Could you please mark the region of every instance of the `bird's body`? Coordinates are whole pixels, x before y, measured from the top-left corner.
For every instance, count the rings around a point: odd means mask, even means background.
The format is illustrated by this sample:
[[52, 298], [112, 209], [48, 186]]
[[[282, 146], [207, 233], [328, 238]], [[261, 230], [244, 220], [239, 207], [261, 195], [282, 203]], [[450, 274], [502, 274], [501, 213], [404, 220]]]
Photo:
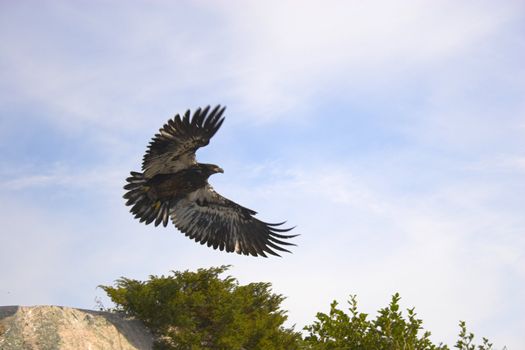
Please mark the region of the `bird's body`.
[[201, 164], [197, 164], [189, 168], [178, 171], [178, 172], [166, 174], [157, 174], [147, 181], [145, 185], [148, 189], [148, 195], [151, 199], [164, 200], [174, 200], [178, 198], [181, 198], [205, 186], [210, 175], [214, 173], [213, 169], [209, 169]]
[[127, 178], [126, 193], [127, 205], [132, 206], [131, 211], [141, 222], [167, 225], [170, 218], [176, 227], [187, 236], [201, 243], [217, 249], [247, 255], [278, 255], [274, 250], [289, 252], [281, 246], [293, 244], [282, 241], [295, 236], [280, 234], [291, 230], [278, 228], [281, 224], [269, 224], [254, 218], [255, 212], [223, 197], [213, 190], [207, 179], [212, 175], [224, 172], [219, 166], [212, 164], [197, 163], [195, 153], [198, 148], [206, 145], [222, 124], [224, 108], [217, 106], [208, 114], [209, 108], [197, 109], [190, 120], [190, 110], [181, 118], [178, 114], [161, 128], [150, 144], [143, 160], [142, 172], [131, 172], [131, 176]]

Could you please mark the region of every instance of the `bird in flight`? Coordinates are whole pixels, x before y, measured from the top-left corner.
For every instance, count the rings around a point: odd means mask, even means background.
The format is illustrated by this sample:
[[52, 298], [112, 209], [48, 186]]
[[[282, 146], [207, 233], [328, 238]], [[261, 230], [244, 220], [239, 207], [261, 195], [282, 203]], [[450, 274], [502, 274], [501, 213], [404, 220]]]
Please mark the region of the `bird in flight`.
[[266, 223], [254, 217], [256, 212], [240, 205], [222, 196], [214, 190], [208, 182], [208, 178], [215, 173], [223, 173], [223, 169], [216, 165], [197, 162], [195, 153], [199, 148], [207, 145], [224, 121], [223, 115], [225, 108], [218, 105], [210, 111], [210, 105], [203, 109], [199, 108], [191, 115], [190, 109], [182, 116], [178, 114], [167, 122], [152, 139], [143, 158], [142, 172], [131, 172], [126, 181], [124, 198], [127, 200], [126, 205], [131, 207], [130, 212], [141, 222], [148, 224], [154, 222], [155, 226], [161, 224], [166, 227], [170, 218], [177, 228], [188, 237], [203, 245], [228, 252], [235, 252], [239, 254], [265, 257], [269, 254], [279, 256], [278, 252], [290, 252], [282, 246], [296, 245], [285, 241], [298, 235], [283, 234], [293, 229], [280, 227], [283, 223]]

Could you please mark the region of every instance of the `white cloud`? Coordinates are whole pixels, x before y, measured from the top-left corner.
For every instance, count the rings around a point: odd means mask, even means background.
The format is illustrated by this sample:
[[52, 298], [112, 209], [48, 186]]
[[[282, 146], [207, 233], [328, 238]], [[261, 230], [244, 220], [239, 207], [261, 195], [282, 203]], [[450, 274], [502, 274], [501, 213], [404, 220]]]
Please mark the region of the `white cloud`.
[[304, 103], [314, 94], [325, 91], [342, 98], [354, 89], [361, 91], [373, 88], [378, 94], [380, 87], [391, 88], [389, 82], [416, 75], [433, 76], [433, 70], [449, 61], [468, 54], [473, 49], [486, 44], [487, 38], [496, 33], [511, 19], [515, 17], [514, 6], [493, 6], [489, 3], [469, 2], [459, 4], [455, 2], [423, 3], [415, 1], [404, 2], [376, 1], [364, 3], [360, 2], [336, 1], [328, 3], [317, 1], [286, 2], [238, 3], [234, 11], [230, 6], [218, 5], [224, 16], [228, 17], [235, 34], [232, 39], [238, 41], [239, 57], [232, 62], [239, 73], [234, 85], [239, 87], [240, 100], [251, 106], [279, 106]]
[[3, 268], [0, 281], [1, 288], [0, 295], [0, 304], [5, 305], [15, 304], [60, 303], [59, 296], [65, 284], [64, 278], [72, 271], [65, 272], [64, 266], [74, 253], [69, 248], [77, 238], [67, 231], [73, 231], [70, 225], [60, 220], [59, 215], [33, 210], [29, 203], [20, 204], [13, 198], [2, 195], [0, 224], [2, 228], [0, 250], [0, 264]]
[[71, 191], [82, 190], [102, 189], [106, 190], [122, 187], [124, 179], [122, 177], [127, 175], [127, 172], [118, 166], [105, 167], [103, 166], [96, 166], [88, 170], [84, 169], [74, 169], [68, 165], [56, 163], [57, 164], [50, 164], [48, 168], [44, 169], [37, 169], [33, 166], [28, 166], [23, 169], [13, 169], [8, 172], [0, 172], [7, 180], [0, 185], [0, 189], [5, 192], [30, 191], [36, 188], [52, 188], [56, 190], [58, 188], [66, 188]]
[[[49, 108], [50, 117], [72, 129], [92, 124], [99, 128], [136, 128], [144, 125], [152, 114], [170, 115], [175, 106], [184, 108], [217, 100], [232, 101], [240, 113], [256, 116], [258, 120], [285, 116], [297, 116], [298, 106], [308, 103], [314, 94], [326, 92], [343, 99], [348, 90], [364, 91], [372, 88], [377, 92], [383, 84], [389, 90], [389, 81], [416, 74], [430, 75], [435, 66], [466, 54], [475, 47], [486, 44], [487, 39], [515, 17], [517, 4], [494, 5], [488, 2], [443, 2], [431, 4], [414, 1], [395, 3], [387, 1], [349, 2], [288, 1], [284, 2], [240, 2], [183, 6], [160, 5], [104, 6], [107, 13], [59, 2], [42, 12], [42, 17], [66, 25], [75, 17], [75, 28], [70, 34], [58, 33], [54, 27], [45, 30], [43, 19], [35, 20], [32, 26], [17, 25], [17, 16], [27, 15], [22, 9], [4, 22], [11, 27], [2, 34], [3, 62], [10, 89], [16, 89], [23, 97]], [[70, 46], [63, 47], [61, 41], [71, 42]], [[82, 55], [89, 55], [93, 58], [87, 62]], [[206, 21], [193, 21], [202, 16]], [[113, 17], [118, 11], [118, 21]], [[293, 109], [295, 113], [284, 113]]]

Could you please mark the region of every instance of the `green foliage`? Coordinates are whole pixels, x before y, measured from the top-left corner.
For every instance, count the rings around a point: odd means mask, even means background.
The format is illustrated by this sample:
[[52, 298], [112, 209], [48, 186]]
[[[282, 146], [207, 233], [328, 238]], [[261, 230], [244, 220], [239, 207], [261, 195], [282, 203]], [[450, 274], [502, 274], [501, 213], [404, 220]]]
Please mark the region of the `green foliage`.
[[449, 348], [443, 345], [435, 345], [429, 340], [430, 332], [426, 331], [421, 334], [422, 329], [422, 320], [417, 319], [413, 308], [407, 310], [408, 318], [404, 319], [399, 306], [400, 296], [396, 293], [393, 297], [388, 307], [379, 310], [376, 320], [369, 320], [367, 314], [358, 312], [356, 296], [351, 296], [349, 302], [349, 314], [337, 308], [337, 301], [332, 302], [329, 314], [318, 313], [313, 324], [304, 328], [310, 334], [304, 339], [308, 349], [317, 350], [358, 350], [362, 349], [409, 350], [444, 350]]
[[[124, 278], [117, 280], [114, 287], [101, 286], [116, 305], [116, 310], [140, 319], [157, 336], [156, 349], [195, 350], [215, 349], [220, 350], [370, 350], [450, 350], [447, 345], [431, 343], [429, 331], [424, 331], [422, 320], [417, 318], [414, 308], [407, 309], [404, 316], [400, 308], [400, 294], [394, 294], [388, 306], [379, 310], [374, 320], [366, 314], [358, 311], [356, 296], [350, 296], [348, 313], [340, 309], [336, 301], [332, 302], [329, 313], [318, 313], [315, 322], [303, 329], [308, 333], [303, 340], [300, 334], [291, 329], [283, 327], [286, 318], [286, 311], [279, 309], [284, 297], [271, 293], [271, 283], [253, 283], [241, 286], [234, 277], [219, 278], [230, 266], [222, 266], [216, 268], [200, 269], [195, 272], [173, 272], [168, 276], [152, 276], [145, 282]], [[474, 335], [467, 331], [465, 322], [461, 321], [459, 337], [454, 347], [460, 350], [495, 350], [485, 337], [481, 345], [473, 344]]]
[[[337, 301], [332, 302], [329, 314], [318, 313], [313, 324], [304, 328], [309, 332], [304, 341], [304, 349], [313, 350], [365, 350], [370, 349], [393, 350], [449, 350], [448, 346], [441, 344], [436, 345], [430, 341], [430, 331], [423, 331], [423, 321], [417, 318], [414, 308], [407, 309], [407, 318], [403, 317], [399, 304], [400, 297], [397, 293], [392, 296], [390, 304], [386, 307], [378, 311], [378, 317], [374, 320], [369, 320], [367, 314], [358, 312], [356, 296], [351, 296], [349, 302], [349, 314], [337, 308]], [[483, 337], [483, 344], [477, 346], [472, 343], [475, 335], [467, 332], [465, 322], [461, 321], [459, 339], [454, 347], [463, 350], [493, 350], [492, 345], [487, 339]]]
[[141, 320], [159, 339], [155, 345], [156, 349], [197, 350], [204, 349], [255, 349], [266, 349], [289, 350], [298, 349], [300, 335], [291, 329], [287, 329], [282, 326], [286, 318], [285, 312], [279, 308], [284, 298], [280, 295], [272, 294], [270, 283], [253, 283], [246, 285], [239, 285], [236, 279], [230, 276], [223, 279], [218, 277], [230, 267], [223, 266], [218, 268], [200, 269], [196, 272], [181, 272], [173, 271], [171, 276], [152, 276], [145, 282], [124, 278], [118, 279], [114, 287], [100, 286], [117, 306], [116, 310], [124, 312]]
[[467, 332], [466, 324], [463, 320], [459, 322], [460, 329], [459, 338], [454, 347], [461, 350], [493, 350], [493, 344], [489, 342], [487, 338], [482, 338], [483, 344], [477, 346], [472, 343], [474, 338], [474, 334]]

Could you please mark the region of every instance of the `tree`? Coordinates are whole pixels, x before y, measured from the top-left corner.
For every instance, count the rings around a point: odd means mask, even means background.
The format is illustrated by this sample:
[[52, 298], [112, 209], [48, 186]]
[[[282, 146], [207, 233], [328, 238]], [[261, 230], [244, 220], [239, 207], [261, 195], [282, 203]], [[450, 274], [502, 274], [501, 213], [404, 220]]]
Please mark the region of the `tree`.
[[[230, 266], [216, 267], [194, 271], [173, 272], [168, 276], [151, 276], [144, 282], [126, 278], [117, 279], [115, 286], [101, 286], [116, 305], [115, 311], [123, 312], [143, 321], [157, 338], [154, 348], [170, 350], [300, 350], [451, 350], [447, 345], [431, 343], [429, 331], [424, 330], [422, 320], [417, 318], [414, 308], [407, 309], [405, 316], [399, 307], [400, 295], [394, 294], [388, 306], [379, 310], [375, 319], [369, 319], [368, 315], [358, 311], [356, 296], [351, 296], [349, 302], [349, 313], [339, 309], [336, 301], [332, 302], [329, 313], [317, 313], [315, 322], [303, 329], [308, 333], [303, 339], [301, 334], [283, 326], [287, 318], [286, 311], [279, 308], [285, 297], [272, 293], [270, 283], [252, 283], [241, 286], [234, 277], [219, 278]], [[467, 331], [465, 322], [461, 321], [459, 337], [454, 347], [460, 350], [493, 350], [492, 344], [484, 337], [481, 345], [473, 344], [474, 335]]]
[[158, 339], [155, 344], [156, 349], [196, 350], [205, 349], [245, 349], [250, 350], [265, 349], [288, 350], [298, 349], [301, 335], [291, 329], [283, 328], [283, 324], [287, 318], [286, 312], [279, 308], [285, 297], [271, 293], [271, 283], [252, 283], [241, 286], [234, 277], [219, 278], [219, 275], [227, 271], [230, 266], [222, 266], [217, 268], [200, 269], [195, 272], [186, 271], [182, 272], [173, 271], [171, 276], [150, 276], [149, 280], [144, 282], [126, 278], [122, 278], [116, 281], [115, 286], [101, 286], [116, 305], [116, 311], [120, 311], [142, 320]]
[[[407, 309], [407, 318], [403, 317], [399, 304], [401, 297], [397, 293], [392, 296], [390, 304], [386, 307], [378, 311], [378, 317], [374, 320], [369, 320], [367, 314], [358, 312], [356, 296], [351, 296], [349, 302], [349, 315], [337, 307], [337, 301], [332, 301], [329, 314], [318, 313], [313, 324], [303, 328], [309, 333], [305, 338], [304, 349], [313, 350], [366, 350], [370, 349], [391, 350], [449, 350], [448, 346], [441, 344], [433, 344], [430, 339], [431, 332], [423, 331], [422, 320], [417, 318], [414, 308]], [[492, 345], [483, 337], [483, 344], [478, 346], [471, 344], [475, 335], [467, 332], [465, 322], [461, 321], [459, 339], [454, 347], [463, 350], [492, 350]]]

